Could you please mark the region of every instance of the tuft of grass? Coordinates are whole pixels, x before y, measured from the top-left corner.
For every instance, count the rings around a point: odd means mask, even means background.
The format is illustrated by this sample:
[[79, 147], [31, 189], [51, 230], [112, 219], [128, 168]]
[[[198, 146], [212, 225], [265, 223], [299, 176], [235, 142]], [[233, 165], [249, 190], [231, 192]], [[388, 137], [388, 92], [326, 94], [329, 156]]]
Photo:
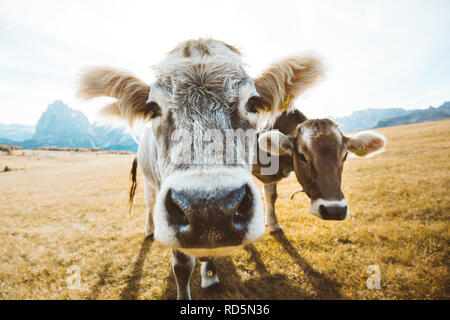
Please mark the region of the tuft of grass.
[[[246, 246], [231, 256], [216, 259], [222, 289], [214, 293], [206, 292], [200, 287], [200, 263], [196, 266], [191, 283], [192, 298], [200, 299], [449, 299], [449, 232], [450, 140], [450, 120], [376, 130], [388, 137], [386, 152], [369, 159], [350, 159], [346, 161], [343, 178], [343, 188], [351, 213], [347, 221], [335, 222], [319, 220], [308, 212], [309, 200], [304, 194], [289, 198], [300, 187], [293, 175], [279, 184], [276, 210], [285, 234], [274, 236], [267, 234], [258, 242]], [[133, 155], [62, 151], [36, 151], [26, 157], [0, 155], [0, 166], [26, 165], [27, 171], [14, 171], [0, 177], [0, 299], [175, 299], [176, 285], [171, 271], [170, 250], [155, 242], [144, 240], [144, 208], [142, 176], [138, 177], [138, 187], [132, 216], [128, 215], [127, 193], [130, 185], [129, 176]], [[367, 280], [371, 275], [370, 266], [377, 266], [380, 273], [380, 289], [368, 289]]]

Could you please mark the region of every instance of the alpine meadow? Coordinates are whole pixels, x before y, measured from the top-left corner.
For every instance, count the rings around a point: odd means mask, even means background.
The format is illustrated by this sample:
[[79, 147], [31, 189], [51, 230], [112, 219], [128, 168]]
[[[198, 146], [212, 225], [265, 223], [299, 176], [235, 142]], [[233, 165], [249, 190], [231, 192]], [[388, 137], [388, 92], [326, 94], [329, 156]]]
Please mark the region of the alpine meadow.
[[[450, 299], [449, 269], [450, 165], [450, 120], [440, 121], [378, 129], [387, 139], [386, 151], [369, 159], [348, 158], [341, 183], [351, 215], [346, 221], [324, 221], [309, 213], [310, 200], [303, 194], [291, 195], [301, 188], [293, 174], [279, 184], [276, 212], [284, 233], [276, 235], [266, 234], [257, 242], [245, 246], [230, 256], [216, 258], [220, 287], [211, 293], [200, 287], [200, 263], [196, 265], [191, 282], [192, 295], [197, 299]], [[130, 169], [135, 155], [128, 153], [86, 152], [39, 150], [10, 150], [0, 151], [0, 299], [175, 299], [177, 294], [175, 279], [171, 269], [170, 250], [144, 236], [145, 212], [142, 175], [138, 174], [138, 186], [131, 216], [128, 210], [128, 194], [130, 186]]]

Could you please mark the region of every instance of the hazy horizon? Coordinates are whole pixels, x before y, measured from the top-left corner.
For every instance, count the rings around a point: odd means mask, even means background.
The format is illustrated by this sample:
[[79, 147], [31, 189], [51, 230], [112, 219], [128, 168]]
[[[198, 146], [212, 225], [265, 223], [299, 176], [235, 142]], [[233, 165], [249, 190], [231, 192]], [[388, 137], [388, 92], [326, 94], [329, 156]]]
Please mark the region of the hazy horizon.
[[250, 76], [256, 76], [273, 61], [297, 52], [314, 51], [323, 57], [327, 66], [327, 79], [296, 102], [296, 106], [309, 117], [346, 116], [357, 110], [372, 108], [393, 108], [420, 109], [439, 106], [450, 99], [450, 3], [444, 0], [424, 1], [333, 1], [250, 1], [243, 3], [235, 1], [224, 3], [207, 1], [150, 3], [139, 1], [86, 1], [38, 1], [0, 1], [0, 92], [1, 104], [0, 123], [35, 125], [46, 106], [60, 99], [70, 107], [85, 113], [90, 122], [94, 122], [96, 113], [107, 99], [101, 99], [90, 102], [81, 102], [75, 97], [77, 76], [83, 67], [90, 65], [110, 65], [130, 70], [148, 82], [153, 82], [150, 66], [157, 63], [179, 42], [192, 38], [213, 37], [237, 46], [243, 52]]

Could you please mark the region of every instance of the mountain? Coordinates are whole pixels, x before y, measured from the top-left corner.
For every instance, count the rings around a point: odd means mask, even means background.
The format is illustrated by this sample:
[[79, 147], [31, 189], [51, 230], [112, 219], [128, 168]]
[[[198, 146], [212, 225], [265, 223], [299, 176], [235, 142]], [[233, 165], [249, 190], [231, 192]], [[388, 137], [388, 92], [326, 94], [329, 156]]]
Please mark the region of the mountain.
[[431, 121], [437, 121], [450, 118], [450, 102], [446, 102], [438, 108], [429, 107], [428, 109], [422, 110], [413, 110], [407, 114], [402, 116], [397, 117], [393, 117], [389, 119], [379, 121], [375, 128], [389, 127], [399, 125], [417, 123]]
[[2, 139], [6, 139], [14, 141], [20, 141], [32, 138], [34, 134], [35, 130], [35, 126], [30, 125], [10, 124], [0, 124], [0, 136]]
[[379, 123], [377, 122], [387, 119], [404, 115], [405, 115], [409, 112], [406, 110], [401, 108], [397, 108], [379, 109], [372, 108], [352, 112], [351, 115], [343, 117], [336, 117], [338, 118], [330, 117], [331, 119], [340, 125], [340, 129], [344, 132], [350, 132], [363, 130], [373, 128]]
[[341, 130], [344, 132], [349, 132], [392, 126], [430, 121], [437, 121], [450, 118], [450, 102], [444, 102], [439, 108], [417, 109], [407, 110], [400, 108], [374, 109], [367, 109], [355, 111], [350, 116], [340, 117], [328, 117], [340, 125]]
[[[0, 142], [10, 145], [13, 144], [19, 145], [26, 149], [37, 148], [43, 146], [66, 147], [82, 148], [99, 147], [107, 150], [111, 149], [118, 150], [137, 151], [137, 145], [133, 138], [122, 128], [113, 128], [109, 126], [102, 126], [95, 124], [90, 124], [88, 118], [80, 111], [72, 109], [62, 102], [58, 100], [48, 106], [47, 110], [42, 114], [35, 128], [34, 134], [26, 136], [21, 130], [16, 136], [13, 131], [7, 131], [3, 135], [0, 130]], [[25, 140], [20, 138], [25, 136]], [[7, 125], [1, 125], [2, 128]]]
[[61, 101], [55, 101], [54, 103], [49, 105], [47, 109], [41, 116], [37, 124], [35, 133], [31, 139], [24, 141], [24, 147], [28, 148], [31, 147], [49, 146], [64, 147], [80, 147], [85, 148], [94, 147], [95, 145], [93, 138], [88, 131], [90, 124], [86, 116], [81, 112], [70, 108]]
[[16, 145], [17, 143], [17, 141], [12, 140], [4, 138], [0, 138], [0, 145]]
[[130, 134], [125, 131], [124, 128], [113, 128], [109, 126], [102, 126], [94, 124], [89, 128], [89, 132], [93, 135], [95, 144], [97, 146], [99, 146], [106, 150], [123, 150], [137, 152], [137, 144]]

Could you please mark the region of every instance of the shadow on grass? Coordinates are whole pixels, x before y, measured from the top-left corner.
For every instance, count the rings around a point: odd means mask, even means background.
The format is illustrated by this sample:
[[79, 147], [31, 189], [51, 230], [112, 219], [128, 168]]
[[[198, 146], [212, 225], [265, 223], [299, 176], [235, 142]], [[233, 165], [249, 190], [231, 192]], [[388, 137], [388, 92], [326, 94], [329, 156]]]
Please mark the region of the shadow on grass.
[[138, 256], [134, 264], [133, 270], [126, 280], [126, 287], [122, 291], [119, 296], [121, 300], [132, 300], [137, 299], [139, 293], [140, 285], [140, 281], [142, 277], [142, 273], [145, 259], [153, 242], [153, 238], [145, 238], [141, 245], [140, 251]]
[[[206, 300], [211, 299], [293, 299], [337, 299], [342, 298], [339, 292], [336, 288], [338, 285], [320, 273], [311, 268], [307, 262], [299, 255], [286, 238], [282, 235], [277, 238], [287, 252], [292, 256], [295, 261], [304, 271], [306, 276], [313, 286], [313, 293], [307, 292], [300, 281], [293, 280], [281, 273], [270, 273], [265, 266], [260, 254], [253, 245], [247, 245], [244, 249], [250, 253], [250, 257], [249, 262], [255, 264], [255, 271], [248, 271], [248, 279], [242, 279], [231, 257], [219, 257], [215, 259], [216, 263], [217, 271], [220, 281], [219, 285], [210, 289], [206, 289], [201, 288], [200, 263], [197, 262], [191, 280], [191, 295], [192, 299]], [[172, 271], [166, 279], [166, 287], [160, 299], [176, 299], [177, 292], [175, 279]]]
[[106, 285], [106, 280], [109, 275], [110, 270], [112, 265], [113, 264], [109, 263], [104, 266], [102, 270], [99, 274], [98, 276], [98, 280], [92, 287], [89, 294], [86, 298], [86, 299], [91, 300], [96, 300], [98, 297], [101, 288]]
[[[201, 264], [198, 260], [191, 279], [191, 298], [195, 300], [220, 299], [234, 299], [233, 290], [236, 288], [230, 287], [230, 282], [233, 282], [233, 279], [240, 279], [238, 275], [232, 259], [229, 257], [217, 257], [215, 261], [220, 282], [219, 284], [210, 289], [204, 289], [200, 287], [201, 279], [200, 270]], [[176, 299], [177, 293], [175, 278], [172, 271], [166, 279], [167, 286], [160, 299], [164, 300], [168, 299], [169, 300]]]
[[[205, 300], [212, 299], [216, 300], [225, 299], [242, 299], [242, 295], [240, 292], [240, 288], [236, 287], [235, 282], [241, 282], [241, 281], [231, 257], [227, 256], [228, 257], [217, 257], [215, 260], [217, 271], [220, 281], [220, 283], [211, 288], [207, 289], [201, 288], [201, 277], [200, 272], [201, 264], [198, 260], [192, 275], [190, 284], [191, 290], [191, 298], [195, 300]], [[175, 278], [172, 271], [166, 279], [166, 288], [160, 298], [162, 300], [171, 300], [176, 299], [177, 293]]]
[[346, 299], [341, 294], [339, 290], [340, 284], [330, 279], [325, 275], [313, 269], [305, 259], [301, 257], [298, 251], [291, 243], [286, 237], [284, 233], [279, 233], [274, 235], [275, 240], [280, 243], [285, 251], [290, 255], [295, 262], [304, 272], [306, 276], [314, 288], [315, 294], [313, 298], [318, 299]]

